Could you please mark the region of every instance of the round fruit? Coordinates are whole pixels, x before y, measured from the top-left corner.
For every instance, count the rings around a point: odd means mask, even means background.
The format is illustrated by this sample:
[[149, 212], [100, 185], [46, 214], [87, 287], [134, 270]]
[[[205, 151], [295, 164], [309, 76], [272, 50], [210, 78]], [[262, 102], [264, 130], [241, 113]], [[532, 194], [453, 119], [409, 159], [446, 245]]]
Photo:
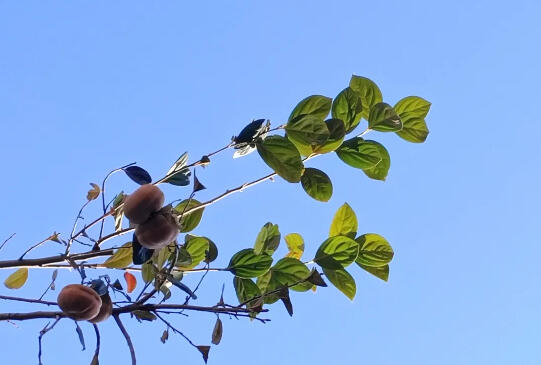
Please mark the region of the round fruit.
[[135, 233], [137, 239], [142, 246], [151, 249], [158, 249], [164, 247], [174, 240], [178, 234], [179, 230], [171, 213], [163, 214], [159, 213], [150, 218], [149, 220], [137, 226]]
[[111, 316], [113, 307], [112, 306], [112, 301], [109, 294], [107, 293], [101, 296], [102, 303], [98, 314], [94, 317], [89, 320], [89, 322], [94, 323], [98, 323], [103, 321], [107, 319]]
[[157, 212], [162, 206], [164, 202], [164, 194], [159, 188], [151, 184], [143, 185], [125, 199], [124, 204], [124, 214], [132, 223], [141, 224], [148, 220], [153, 212]]
[[57, 300], [59, 306], [64, 313], [69, 317], [75, 320], [88, 320], [97, 316], [100, 311], [102, 301], [99, 295], [92, 289], [86, 286], [79, 284], [70, 284], [63, 288], [59, 294]]

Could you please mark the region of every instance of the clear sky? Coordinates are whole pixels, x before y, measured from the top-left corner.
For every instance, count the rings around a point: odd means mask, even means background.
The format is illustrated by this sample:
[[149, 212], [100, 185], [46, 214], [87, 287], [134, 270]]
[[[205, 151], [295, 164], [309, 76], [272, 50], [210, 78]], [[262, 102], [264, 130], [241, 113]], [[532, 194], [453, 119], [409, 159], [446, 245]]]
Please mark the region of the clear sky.
[[[210, 236], [221, 248], [217, 265], [225, 266], [232, 253], [252, 245], [261, 226], [268, 221], [278, 224], [282, 233], [300, 232], [306, 239], [308, 258], [326, 236], [334, 211], [346, 201], [356, 210], [361, 232], [376, 232], [386, 237], [396, 250], [387, 284], [353, 267], [358, 293], [353, 303], [331, 286], [314, 293], [292, 293], [295, 314], [291, 319], [280, 304], [271, 307], [270, 324], [224, 318], [224, 341], [211, 350], [209, 363], [300, 364], [537, 364], [541, 361], [540, 330], [541, 321], [539, 212], [540, 136], [539, 110], [541, 7], [538, 1], [482, 1], [324, 1], [268, 2], [0, 1], [0, 160], [1, 242], [15, 231], [16, 235], [0, 252], [1, 260], [18, 257], [25, 248], [56, 231], [67, 236], [91, 182], [100, 182], [109, 170], [136, 161], [157, 178], [186, 150], [193, 159], [224, 145], [253, 118], [267, 118], [277, 124], [284, 122], [297, 101], [311, 94], [335, 95], [346, 86], [352, 73], [375, 80], [391, 105], [405, 95], [420, 95], [433, 103], [427, 121], [431, 133], [425, 144], [410, 144], [392, 134], [374, 133], [369, 136], [387, 145], [393, 163], [386, 182], [374, 181], [330, 156], [313, 160], [309, 165], [324, 169], [334, 181], [334, 195], [326, 205], [309, 198], [299, 187], [280, 180], [259, 185], [206, 209], [203, 222], [194, 233]], [[124, 315], [140, 364], [165, 363], [202, 364], [201, 356], [180, 337], [172, 335], [164, 346], [159, 339], [164, 328], [160, 323], [140, 324]], [[226, 154], [197, 174], [208, 188], [199, 195], [201, 201], [270, 171], [255, 154], [234, 161]], [[71, 321], [63, 321], [45, 338], [45, 364], [90, 363], [95, 338], [91, 326], [82, 323], [88, 349], [82, 352]], [[0, 324], [2, 362], [8, 364], [37, 364], [37, 337], [46, 320]], [[102, 324], [101, 364], [127, 364], [130, 354], [113, 320]], [[173, 321], [197, 344], [209, 344], [214, 315], [194, 315]], [[226, 301], [235, 302], [231, 274], [209, 275], [197, 304], [212, 305], [218, 300], [221, 284], [226, 283]], [[0, 287], [0, 294], [38, 297], [49, 282], [50, 270], [31, 270], [28, 285], [17, 292]], [[122, 175], [112, 177], [108, 194], [133, 191], [137, 186]], [[30, 255], [54, 255], [63, 249], [50, 242]], [[187, 196], [186, 188], [166, 187], [167, 201]], [[58, 286], [79, 280], [77, 273], [65, 271], [59, 274]], [[27, 311], [34, 307], [0, 302], [1, 311]], [[11, 271], [0, 271], [2, 283]], [[87, 220], [99, 211], [89, 208]], [[55, 301], [55, 291], [45, 298]]]

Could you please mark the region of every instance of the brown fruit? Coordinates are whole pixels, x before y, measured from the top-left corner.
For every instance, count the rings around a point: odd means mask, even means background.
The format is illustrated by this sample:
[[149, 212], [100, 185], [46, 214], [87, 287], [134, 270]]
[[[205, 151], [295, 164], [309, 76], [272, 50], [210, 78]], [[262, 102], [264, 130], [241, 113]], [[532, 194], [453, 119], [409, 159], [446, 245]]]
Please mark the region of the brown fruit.
[[144, 247], [151, 249], [158, 249], [164, 247], [174, 240], [178, 234], [179, 230], [171, 213], [166, 213], [164, 214], [158, 213], [142, 224], [138, 225], [135, 231], [135, 234], [140, 244]]
[[94, 317], [89, 320], [89, 322], [94, 323], [98, 323], [103, 321], [107, 319], [111, 316], [113, 307], [112, 306], [112, 301], [109, 294], [107, 293], [101, 296], [102, 303], [98, 314]]
[[59, 306], [64, 313], [69, 317], [75, 320], [88, 320], [97, 316], [100, 310], [102, 303], [100, 296], [91, 288], [80, 284], [71, 284], [64, 287], [59, 294], [57, 300]]
[[164, 194], [159, 188], [151, 184], [143, 185], [125, 199], [124, 204], [124, 214], [132, 223], [141, 224], [148, 220], [153, 212], [157, 212], [162, 206], [164, 202]]

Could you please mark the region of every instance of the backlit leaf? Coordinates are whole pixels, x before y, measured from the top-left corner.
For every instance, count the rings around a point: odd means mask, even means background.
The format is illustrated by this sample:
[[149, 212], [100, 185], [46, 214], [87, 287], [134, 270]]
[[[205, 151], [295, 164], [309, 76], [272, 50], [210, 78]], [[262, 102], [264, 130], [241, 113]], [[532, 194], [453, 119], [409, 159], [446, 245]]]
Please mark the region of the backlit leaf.
[[314, 261], [323, 268], [335, 270], [344, 268], [354, 262], [358, 255], [359, 247], [358, 243], [346, 236], [334, 236], [324, 241], [320, 246], [315, 256]]
[[256, 254], [253, 249], [245, 249], [238, 252], [232, 257], [228, 266], [228, 270], [232, 272], [236, 276], [243, 278], [251, 278], [260, 276], [267, 272], [272, 264], [272, 257], [264, 253]]
[[356, 215], [352, 208], [345, 202], [337, 211], [334, 216], [331, 225], [329, 233], [329, 237], [341, 235], [347, 236], [351, 238], [355, 238], [357, 231], [358, 227], [358, 223]]
[[135, 288], [137, 284], [137, 281], [134, 275], [128, 272], [125, 272], [124, 275], [127, 285], [127, 293], [132, 293]]
[[287, 121], [290, 121], [294, 118], [300, 115], [312, 115], [317, 117], [322, 120], [326, 118], [330, 111], [332, 103], [332, 99], [324, 96], [318, 95], [313, 95], [304, 99], [298, 103], [290, 115]]
[[326, 173], [318, 169], [312, 168], [305, 168], [303, 175], [301, 177], [301, 184], [304, 190], [308, 195], [316, 200], [323, 202], [327, 202], [331, 198], [333, 190], [332, 182]]
[[346, 270], [342, 269], [335, 270], [331, 270], [323, 268], [323, 272], [329, 281], [338, 289], [347, 296], [350, 300], [354, 299], [356, 292], [356, 285], [354, 279]]
[[367, 169], [375, 167], [382, 159], [382, 157], [379, 145], [371, 141], [366, 141], [359, 137], [355, 137], [344, 142], [336, 151], [339, 158], [344, 162], [350, 166], [361, 169]]
[[362, 108], [361, 114], [364, 119], [368, 120], [369, 113], [372, 106], [382, 101], [382, 94], [378, 86], [371, 80], [367, 78], [359, 76], [353, 75], [351, 79], [349, 84], [350, 88], [357, 92], [361, 98]]
[[288, 254], [285, 256], [289, 257], [292, 257], [300, 260], [305, 248], [304, 241], [301, 235], [297, 233], [293, 233], [286, 235], [284, 238], [286, 242], [287, 246], [289, 250]]
[[393, 249], [386, 239], [378, 234], [369, 233], [367, 234], [363, 234], [354, 240], [360, 245], [358, 257], [355, 261], [360, 265], [371, 267], [381, 267], [387, 265], [392, 259], [394, 255]]
[[257, 236], [256, 241], [254, 245], [254, 251], [256, 254], [265, 253], [271, 256], [278, 247], [280, 242], [281, 236], [278, 225], [272, 224], [271, 222], [267, 222], [261, 229]]
[[361, 97], [358, 92], [354, 91], [350, 86], [341, 91], [334, 100], [332, 106], [332, 117], [343, 121], [345, 125], [346, 133], [351, 132], [359, 123], [362, 116], [362, 110], [363, 110]]
[[184, 200], [181, 202], [174, 208], [177, 213], [183, 217], [180, 220], [180, 225], [181, 227], [180, 232], [189, 232], [196, 228], [199, 224], [202, 218], [204, 208], [199, 209], [194, 211], [190, 213], [183, 213], [202, 204], [194, 198], [190, 200]]
[[4, 284], [7, 288], [12, 289], [18, 289], [22, 287], [26, 282], [28, 278], [28, 268], [20, 268], [10, 275], [9, 276], [4, 282]]
[[117, 249], [115, 253], [105, 261], [103, 265], [108, 268], [124, 268], [128, 266], [132, 263], [132, 243], [128, 242], [123, 245], [118, 249]]
[[374, 105], [371, 108], [368, 121], [368, 125], [370, 129], [382, 132], [396, 132], [402, 130], [402, 122], [399, 116], [393, 108], [388, 104], [382, 102]]

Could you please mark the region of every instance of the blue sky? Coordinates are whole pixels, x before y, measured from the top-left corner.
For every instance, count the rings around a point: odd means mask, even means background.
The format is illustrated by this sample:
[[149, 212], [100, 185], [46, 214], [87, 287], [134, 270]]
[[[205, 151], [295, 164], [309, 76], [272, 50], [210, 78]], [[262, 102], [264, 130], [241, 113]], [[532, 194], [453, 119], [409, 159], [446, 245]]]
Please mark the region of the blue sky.
[[[16, 231], [16, 236], [0, 251], [1, 260], [18, 257], [26, 247], [57, 231], [67, 235], [91, 182], [99, 182], [109, 170], [134, 161], [158, 178], [184, 150], [194, 159], [223, 145], [251, 119], [266, 118], [277, 124], [284, 122], [297, 102], [310, 94], [336, 95], [354, 74], [370, 77], [381, 87], [385, 100], [393, 104], [405, 95], [420, 95], [433, 103], [427, 121], [431, 133], [424, 145], [410, 144], [390, 134], [372, 133], [370, 137], [386, 145], [393, 161], [387, 182], [373, 181], [329, 155], [314, 160], [308, 165], [324, 169], [334, 181], [334, 196], [326, 205], [311, 199], [297, 186], [278, 180], [256, 186], [210, 207], [194, 233], [210, 236], [220, 247], [220, 264], [225, 266], [232, 253], [252, 245], [261, 226], [268, 221], [278, 224], [282, 233], [300, 232], [306, 239], [308, 258], [325, 238], [335, 210], [346, 201], [356, 210], [361, 232], [376, 232], [388, 238], [395, 251], [388, 284], [354, 268], [358, 294], [352, 303], [333, 287], [292, 296], [295, 312], [291, 319], [279, 304], [272, 307], [269, 324], [224, 318], [224, 341], [212, 349], [209, 363], [240, 363], [503, 364], [537, 364], [541, 359], [539, 340], [540, 309], [538, 220], [540, 165], [538, 112], [541, 57], [539, 51], [541, 6], [536, 1], [492, 2], [387, 1], [383, 2], [336, 1], [186, 3], [182, 2], [0, 2], [0, 149], [3, 177], [0, 181], [0, 200], [5, 206], [0, 227], [0, 242]], [[141, 364], [170, 361], [192, 364], [202, 363], [200, 355], [177, 335], [163, 345], [159, 341], [164, 326], [156, 323], [141, 325], [125, 316]], [[199, 196], [202, 201], [270, 171], [255, 154], [237, 161], [224, 154], [197, 175], [208, 188]], [[92, 327], [83, 324], [88, 349], [82, 353], [72, 323], [63, 320], [45, 339], [45, 364], [90, 362], [94, 344]], [[37, 363], [37, 334], [47, 321], [0, 324], [4, 362], [20, 364]], [[102, 364], [127, 363], [130, 355], [113, 321], [102, 323]], [[214, 316], [194, 315], [174, 321], [197, 344], [209, 344]], [[225, 282], [227, 300], [235, 302], [230, 273], [208, 277], [198, 303], [214, 305]], [[1, 294], [37, 297], [48, 283], [50, 270], [30, 270], [29, 284], [18, 292], [1, 289]], [[133, 191], [137, 185], [116, 174], [109, 184], [109, 193]], [[187, 189], [166, 187], [167, 201], [187, 196]], [[62, 248], [51, 243], [32, 254], [53, 256]], [[33, 310], [27, 306], [1, 302], [2, 312]], [[61, 272], [59, 285], [79, 280], [76, 273]], [[0, 270], [2, 283], [10, 271]], [[98, 214], [98, 206], [88, 214]]]

